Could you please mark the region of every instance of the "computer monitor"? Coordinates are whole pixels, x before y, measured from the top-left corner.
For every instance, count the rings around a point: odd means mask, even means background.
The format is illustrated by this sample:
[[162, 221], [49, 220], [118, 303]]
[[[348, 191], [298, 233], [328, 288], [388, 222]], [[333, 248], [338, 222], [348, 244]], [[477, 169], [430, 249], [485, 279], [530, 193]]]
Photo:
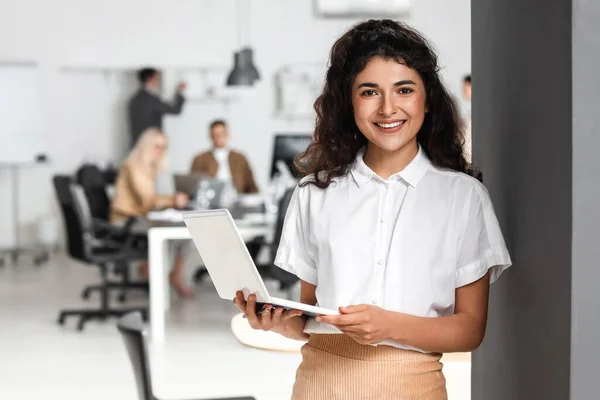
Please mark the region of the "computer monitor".
[[294, 176], [298, 177], [298, 173], [293, 164], [294, 159], [296, 155], [306, 150], [308, 146], [312, 141], [313, 137], [311, 134], [278, 134], [280, 135], [275, 135], [274, 140], [273, 154], [270, 177], [273, 178], [277, 172], [276, 162], [282, 160], [286, 164]]

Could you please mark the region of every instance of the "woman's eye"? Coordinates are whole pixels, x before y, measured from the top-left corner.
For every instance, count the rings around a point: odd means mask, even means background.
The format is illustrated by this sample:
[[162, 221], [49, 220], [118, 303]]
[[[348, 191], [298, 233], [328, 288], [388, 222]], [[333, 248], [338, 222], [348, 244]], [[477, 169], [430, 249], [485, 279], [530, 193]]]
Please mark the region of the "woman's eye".
[[367, 96], [367, 97], [376, 95], [377, 93], [373, 90], [366, 90], [361, 93], [362, 96]]
[[406, 87], [402, 88], [400, 88], [399, 93], [402, 94], [409, 94], [413, 92], [413, 89]]

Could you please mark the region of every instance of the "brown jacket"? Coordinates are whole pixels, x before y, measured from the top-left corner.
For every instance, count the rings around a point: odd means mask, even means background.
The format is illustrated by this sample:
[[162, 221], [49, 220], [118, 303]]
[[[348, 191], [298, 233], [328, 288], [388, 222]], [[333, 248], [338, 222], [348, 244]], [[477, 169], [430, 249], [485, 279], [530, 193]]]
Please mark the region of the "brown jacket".
[[116, 182], [114, 195], [112, 201], [110, 218], [111, 222], [118, 222], [131, 216], [145, 215], [150, 211], [161, 208], [174, 207], [174, 196], [157, 195], [156, 190], [156, 174], [148, 175], [134, 165], [126, 162], [120, 169]]
[[[243, 154], [232, 150], [229, 154], [229, 163], [233, 184], [238, 192], [243, 194], [256, 193], [258, 192], [249, 163]], [[192, 163], [191, 169], [191, 173], [201, 173], [206, 174], [211, 177], [215, 177], [218, 170], [218, 163], [211, 150], [200, 154], [195, 157]]]

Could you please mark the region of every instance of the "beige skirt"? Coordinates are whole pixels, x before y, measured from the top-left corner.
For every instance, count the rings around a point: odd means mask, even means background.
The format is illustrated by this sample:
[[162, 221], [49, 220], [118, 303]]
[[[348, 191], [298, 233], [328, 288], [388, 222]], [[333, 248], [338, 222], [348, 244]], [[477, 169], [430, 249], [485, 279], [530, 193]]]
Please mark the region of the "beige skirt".
[[347, 335], [337, 334], [313, 334], [301, 350], [303, 359], [297, 371], [292, 400], [361, 400], [365, 399], [382, 400], [392, 399], [396, 400], [447, 400], [445, 377], [442, 372], [441, 354], [427, 354], [386, 346], [370, 346], [360, 345]]

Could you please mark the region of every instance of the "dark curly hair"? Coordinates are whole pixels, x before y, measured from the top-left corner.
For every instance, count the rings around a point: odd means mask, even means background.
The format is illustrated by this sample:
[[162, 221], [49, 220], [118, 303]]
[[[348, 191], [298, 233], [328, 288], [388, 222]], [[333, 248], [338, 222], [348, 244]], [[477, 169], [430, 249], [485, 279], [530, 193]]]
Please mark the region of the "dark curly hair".
[[347, 174], [359, 150], [367, 144], [367, 140], [359, 130], [355, 122], [352, 103], [351, 88], [356, 77], [374, 57], [397, 61], [416, 71], [423, 81], [426, 91], [426, 100], [429, 112], [425, 114], [424, 122], [417, 135], [417, 140], [434, 165], [472, 175], [481, 180], [481, 175], [475, 172], [465, 158], [463, 152], [464, 137], [462, 124], [455, 101], [441, 82], [437, 57], [428, 41], [418, 32], [404, 24], [387, 19], [365, 21], [354, 26], [336, 41], [331, 50], [329, 64], [322, 93], [313, 104], [316, 115], [316, 128], [312, 142], [305, 151], [296, 157], [295, 166], [302, 176], [314, 174], [314, 179], [306, 181], [302, 185], [310, 183], [322, 188], [327, 188], [333, 179]]

